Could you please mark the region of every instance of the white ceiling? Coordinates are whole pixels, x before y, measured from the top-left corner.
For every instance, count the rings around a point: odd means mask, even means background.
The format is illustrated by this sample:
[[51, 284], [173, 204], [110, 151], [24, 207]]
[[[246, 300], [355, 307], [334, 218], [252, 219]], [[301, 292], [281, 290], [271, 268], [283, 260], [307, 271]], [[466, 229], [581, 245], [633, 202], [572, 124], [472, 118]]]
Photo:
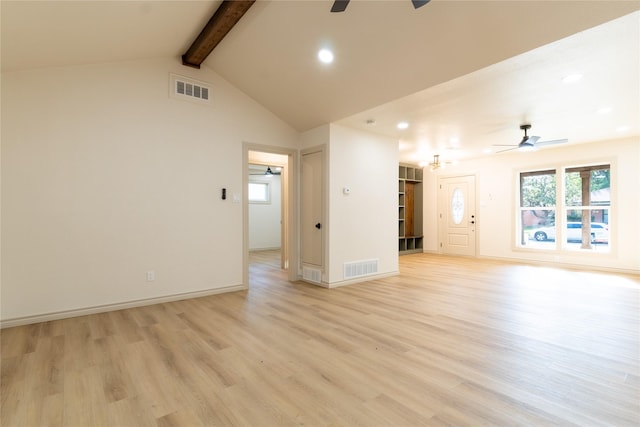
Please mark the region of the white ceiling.
[[[399, 139], [401, 161], [416, 163], [439, 153], [445, 160], [480, 156], [492, 144], [518, 143], [523, 133], [517, 127], [524, 122], [532, 122], [532, 133], [546, 139], [568, 138], [574, 144], [640, 134], [640, 11], [640, 1], [613, 1], [435, 0], [415, 11], [408, 0], [380, 1], [352, 1], [345, 13], [330, 14], [331, 1], [257, 1], [204, 63], [300, 132], [332, 121]], [[220, 1], [4, 1], [0, 2], [1, 26], [1, 65], [3, 71], [159, 57], [180, 58], [218, 6]], [[318, 48], [332, 47], [336, 58], [332, 65], [322, 65], [315, 59]], [[560, 83], [560, 78], [576, 71], [585, 77], [573, 86]], [[398, 131], [394, 125], [402, 119], [411, 123], [406, 131]], [[604, 105], [613, 108], [610, 114], [595, 113]], [[620, 17], [607, 25], [595, 27]]]

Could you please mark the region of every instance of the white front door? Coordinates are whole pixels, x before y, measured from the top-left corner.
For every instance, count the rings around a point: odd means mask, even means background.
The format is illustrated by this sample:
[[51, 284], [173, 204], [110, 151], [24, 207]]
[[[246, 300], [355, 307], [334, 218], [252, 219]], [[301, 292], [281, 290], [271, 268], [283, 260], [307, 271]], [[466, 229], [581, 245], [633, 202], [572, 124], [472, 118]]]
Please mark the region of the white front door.
[[440, 249], [443, 254], [472, 256], [476, 256], [476, 226], [477, 220], [475, 206], [475, 175], [468, 176], [439, 178], [439, 223]]

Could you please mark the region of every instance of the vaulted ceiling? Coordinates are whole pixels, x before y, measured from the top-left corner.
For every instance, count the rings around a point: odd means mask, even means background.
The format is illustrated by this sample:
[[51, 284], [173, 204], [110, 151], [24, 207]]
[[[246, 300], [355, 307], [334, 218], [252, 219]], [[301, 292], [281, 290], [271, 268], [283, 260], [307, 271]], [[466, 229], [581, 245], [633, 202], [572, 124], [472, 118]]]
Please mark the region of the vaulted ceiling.
[[[305, 131], [331, 121], [398, 138], [401, 160], [416, 163], [437, 154], [451, 158], [478, 157], [493, 144], [517, 143], [522, 135], [518, 126], [525, 121], [534, 125], [530, 133], [546, 139], [567, 138], [574, 144], [640, 134], [640, 1], [527, 1], [435, 0], [416, 10], [409, 0], [378, 1], [352, 0], [344, 13], [329, 13], [333, 1], [257, 1], [202, 63], [242, 90], [297, 130]], [[159, 57], [181, 58], [222, 2], [218, 1], [173, 1], [37, 2], [4, 0], [0, 3], [3, 71]], [[330, 64], [318, 63], [316, 55], [321, 46], [333, 49], [336, 60]], [[560, 80], [570, 73], [581, 73], [584, 79], [570, 86]], [[395, 127], [398, 121], [408, 121], [409, 128], [401, 131]]]

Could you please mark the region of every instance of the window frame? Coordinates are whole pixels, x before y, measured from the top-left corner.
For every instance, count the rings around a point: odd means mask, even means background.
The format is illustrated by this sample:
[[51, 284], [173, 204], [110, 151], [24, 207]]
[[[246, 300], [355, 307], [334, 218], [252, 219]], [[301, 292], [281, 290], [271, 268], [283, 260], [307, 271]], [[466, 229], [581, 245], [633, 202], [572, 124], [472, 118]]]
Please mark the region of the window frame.
[[[519, 237], [516, 241], [516, 246], [523, 248], [528, 247], [527, 245], [529, 237], [523, 226], [525, 211], [538, 211], [542, 210], [547, 211], [553, 211], [555, 233], [556, 237], [558, 234], [557, 229], [558, 181], [558, 174], [557, 169], [544, 168], [523, 172], [522, 171], [517, 174], [518, 178], [518, 202], [517, 207], [518, 213], [516, 220], [517, 236]], [[524, 202], [523, 197], [522, 190], [524, 178], [536, 176], [551, 175], [551, 173], [554, 177], [555, 187], [554, 192], [555, 200], [553, 205], [549, 206], [523, 206]]]
[[[616, 220], [613, 215], [615, 204], [615, 167], [613, 159], [599, 159], [601, 160], [576, 165], [558, 164], [551, 167], [525, 169], [515, 170], [515, 176], [517, 184], [515, 206], [515, 224], [513, 236], [514, 249], [538, 253], [543, 252], [549, 252], [579, 255], [588, 254], [593, 254], [600, 257], [613, 255], [616, 251], [614, 236], [612, 229], [612, 222], [614, 229]], [[523, 211], [536, 208], [523, 206], [523, 200], [522, 189], [523, 177], [546, 174], [547, 173], [554, 173], [556, 182], [555, 187], [555, 207], [544, 207], [544, 209], [555, 209], [555, 219], [554, 223], [555, 237], [554, 245], [543, 247], [528, 244], [531, 236], [526, 233], [523, 218]], [[592, 171], [609, 169], [609, 205], [571, 206], [566, 199], [566, 173], [587, 170]], [[567, 241], [567, 226], [570, 221], [567, 217], [571, 210], [580, 210], [587, 209], [591, 211], [606, 211], [601, 213], [606, 220], [608, 231], [607, 244], [599, 246], [597, 251], [593, 243], [599, 242], [591, 242], [590, 248], [576, 247]], [[605, 222], [591, 220], [592, 223]]]
[[[247, 196], [249, 204], [271, 204], [271, 182], [267, 181], [257, 180], [249, 180], [247, 188]], [[252, 199], [251, 195], [252, 193], [250, 189], [252, 185], [260, 185], [265, 187], [265, 199]]]

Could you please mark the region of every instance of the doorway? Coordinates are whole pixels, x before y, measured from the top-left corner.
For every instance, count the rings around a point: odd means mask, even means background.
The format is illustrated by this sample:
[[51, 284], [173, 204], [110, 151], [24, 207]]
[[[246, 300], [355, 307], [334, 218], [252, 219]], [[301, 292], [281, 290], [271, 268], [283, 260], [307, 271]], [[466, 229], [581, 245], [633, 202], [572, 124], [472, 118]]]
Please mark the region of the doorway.
[[[282, 176], [287, 164], [287, 158], [283, 155], [270, 155], [271, 159], [267, 164], [249, 163], [248, 192], [248, 232], [250, 273], [254, 264], [259, 263], [271, 269], [287, 270], [288, 262], [286, 252], [286, 241], [283, 237], [284, 233], [283, 206], [284, 205]], [[258, 153], [250, 151], [250, 157]]]
[[475, 202], [476, 198], [475, 179], [474, 175], [454, 177], [438, 177], [438, 208], [440, 250], [442, 254], [453, 255], [476, 256], [476, 227], [477, 223]]
[[295, 241], [295, 182], [294, 178], [296, 151], [277, 147], [264, 146], [245, 143], [243, 151], [244, 161], [243, 193], [246, 194], [243, 207], [244, 225], [244, 268], [243, 281], [248, 288], [251, 282], [250, 273], [252, 263], [256, 263], [270, 271], [278, 270], [285, 280], [296, 280], [298, 262], [296, 258]]

